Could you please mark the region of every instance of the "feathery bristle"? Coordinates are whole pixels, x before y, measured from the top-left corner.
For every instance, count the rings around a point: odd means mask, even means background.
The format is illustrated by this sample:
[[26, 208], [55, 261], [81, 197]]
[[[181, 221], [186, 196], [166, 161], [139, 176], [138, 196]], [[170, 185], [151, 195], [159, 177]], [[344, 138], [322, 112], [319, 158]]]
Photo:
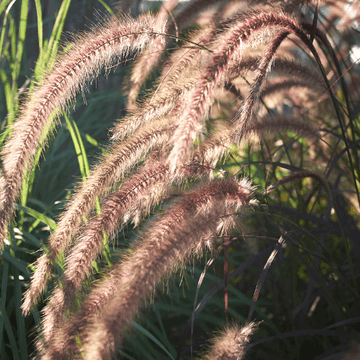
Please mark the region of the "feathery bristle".
[[[191, 93], [191, 102], [179, 120], [177, 128], [172, 138], [171, 143], [173, 147], [168, 159], [169, 164], [172, 171], [176, 171], [179, 165], [186, 162], [193, 150], [193, 142], [200, 133], [203, 127], [202, 123], [208, 112], [213, 100], [213, 94], [215, 87], [220, 85], [224, 80], [229, 68], [229, 63], [236, 52], [238, 52], [244, 42], [248, 41], [255, 33], [267, 27], [271, 27], [278, 28], [291, 33], [295, 33], [302, 40], [313, 50], [313, 46], [309, 42], [300, 25], [295, 19], [281, 12], [276, 12], [267, 10], [259, 11], [239, 16], [225, 23], [227, 30], [225, 30], [218, 40], [219, 48], [211, 55], [210, 64], [204, 71], [195, 88]], [[240, 136], [235, 136], [236, 140]]]
[[155, 284], [169, 271], [177, 264], [187, 259], [194, 250], [204, 248], [200, 245], [203, 241], [203, 233], [208, 239], [209, 231], [214, 238], [219, 231], [221, 218], [232, 215], [240, 207], [248, 204], [253, 195], [252, 188], [245, 182], [238, 183], [233, 180], [216, 181], [192, 191], [182, 197], [180, 201], [149, 229], [143, 243], [137, 247], [131, 255], [120, 264], [89, 298], [90, 303], [86, 307], [86, 312], [89, 316], [83, 348], [86, 358], [107, 358], [121, 342], [122, 329], [128, 324], [140, 304], [154, 289]]
[[6, 185], [0, 195], [0, 242], [4, 239], [7, 225], [12, 214], [14, 202], [19, 192], [25, 169], [31, 167], [31, 162], [34, 157], [44, 129], [50, 118], [52, 112], [61, 107], [65, 108], [74, 98], [76, 93], [84, 88], [85, 84], [95, 78], [103, 67], [109, 67], [120, 57], [125, 57], [131, 51], [140, 51], [162, 34], [154, 31], [154, 23], [151, 17], [144, 17], [140, 23], [126, 16], [112, 19], [103, 27], [99, 27], [93, 32], [79, 37], [73, 47], [57, 61], [52, 72], [45, 77], [43, 84], [35, 89], [31, 94], [19, 118], [14, 125], [12, 135], [6, 144], [2, 152], [4, 173], [6, 181]]
[[249, 342], [251, 337], [257, 328], [257, 325], [254, 323], [250, 323], [242, 326], [235, 324], [231, 327], [226, 328], [221, 334], [217, 336], [212, 339], [212, 344], [209, 350], [207, 355], [202, 359], [206, 360], [241, 360], [245, 358], [245, 354], [246, 348]]
[[150, 151], [153, 147], [158, 146], [167, 141], [173, 128], [171, 124], [164, 123], [164, 120], [160, 118], [146, 127], [139, 129], [137, 135], [124, 142], [115, 144], [111, 150], [109, 155], [105, 156], [103, 161], [94, 169], [89, 177], [80, 187], [73, 197], [67, 208], [67, 210], [60, 220], [56, 231], [50, 236], [49, 243], [49, 253], [44, 255], [38, 260], [35, 272], [32, 277], [32, 281], [30, 287], [25, 294], [24, 301], [22, 307], [24, 314], [29, 313], [32, 305], [36, 303], [37, 299], [44, 290], [47, 282], [47, 275], [53, 267], [57, 257], [65, 251], [70, 246], [72, 238], [75, 235], [81, 224], [83, 216], [87, 216], [95, 204], [96, 197], [108, 192], [112, 184], [120, 180], [122, 175], [138, 162], [141, 157]]

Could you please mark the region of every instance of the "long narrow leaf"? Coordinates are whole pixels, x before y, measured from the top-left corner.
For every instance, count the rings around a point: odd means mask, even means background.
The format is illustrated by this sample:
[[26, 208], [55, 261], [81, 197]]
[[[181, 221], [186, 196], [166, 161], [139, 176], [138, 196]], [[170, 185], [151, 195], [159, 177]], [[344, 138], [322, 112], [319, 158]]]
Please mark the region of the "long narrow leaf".
[[285, 239], [281, 236], [278, 241], [275, 248], [269, 257], [262, 271], [259, 279], [257, 284], [255, 288], [253, 297], [248, 316], [247, 321], [248, 322], [252, 321], [251, 320], [252, 315], [254, 311], [256, 303], [261, 291], [261, 289], [265, 280], [267, 274], [271, 266], [271, 265], [282, 245], [285, 244]]
[[163, 350], [171, 359], [175, 360], [171, 353], [164, 347], [162, 343], [161, 343], [148, 331], [139, 324], [133, 321], [132, 322], [132, 326], [133, 326], [151, 340]]
[[15, 311], [17, 327], [18, 338], [20, 350], [20, 355], [21, 359], [28, 359], [27, 344], [27, 339], [25, 325], [25, 320], [21, 310], [22, 297], [21, 282], [19, 278], [19, 272], [16, 267], [14, 270], [14, 277], [15, 299]]
[[112, 14], [113, 16], [114, 13], [112, 9], [106, 4], [104, 0], [98, 0], [105, 8], [109, 13], [110, 14]]
[[4, 260], [2, 265], [2, 269], [1, 292], [0, 309], [1, 313], [0, 320], [0, 350], [3, 345], [4, 338], [3, 336], [4, 322], [5, 318], [4, 315], [6, 312], [6, 303], [7, 291], [7, 287], [9, 276], [9, 262], [5, 260]]
[[21, 360], [19, 353], [18, 345], [17, 345], [14, 333], [10, 321], [6, 312], [3, 314], [4, 320], [5, 328], [7, 335], [8, 336], [12, 352], [13, 358], [15, 360]]
[[38, 61], [42, 62], [43, 43], [43, 29], [42, 10], [40, 0], [35, 0], [36, 9], [37, 19], [38, 40], [39, 46], [39, 56]]
[[51, 230], [56, 230], [57, 226], [55, 222], [44, 214], [40, 213], [35, 210], [28, 207], [27, 206], [17, 205], [18, 209], [23, 211], [33, 217], [40, 220], [40, 221], [49, 226]]
[[2, 254], [3, 259], [7, 261], [12, 264], [15, 268], [19, 270], [26, 280], [30, 278], [27, 268], [27, 263], [24, 262], [24, 261], [17, 258], [11, 255], [10, 254], [9, 252], [5, 250]]
[[57, 53], [60, 39], [64, 25], [65, 21], [71, 2], [71, 0], [64, 0], [62, 3], [57, 16], [50, 39], [48, 44], [47, 51], [44, 57], [44, 63], [49, 64], [49, 68], [53, 67], [55, 57]]

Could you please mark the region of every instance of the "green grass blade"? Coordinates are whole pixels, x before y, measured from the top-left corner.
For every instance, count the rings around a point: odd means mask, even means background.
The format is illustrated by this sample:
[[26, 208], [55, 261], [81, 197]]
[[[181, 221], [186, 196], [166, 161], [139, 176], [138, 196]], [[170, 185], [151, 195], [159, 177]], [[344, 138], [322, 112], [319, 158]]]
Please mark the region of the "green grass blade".
[[46, 225], [48, 225], [52, 231], [56, 230], [57, 226], [54, 220], [51, 219], [45, 215], [37, 211], [26, 206], [18, 205], [17, 204], [18, 209], [23, 211], [36, 219], [38, 219]]
[[39, 53], [40, 53], [38, 61], [42, 62], [41, 61], [43, 49], [43, 29], [42, 10], [40, 0], [35, 0], [36, 11], [37, 17], [37, 23], [38, 35], [39, 49]]
[[98, 147], [98, 142], [95, 140], [97, 139], [95, 139], [88, 134], [86, 134], [86, 140], [92, 145], [96, 147]]
[[131, 338], [130, 337], [129, 342], [132, 346], [139, 354], [141, 359], [148, 360], [158, 360], [151, 355], [149, 350], [146, 346], [146, 341], [140, 341], [139, 339], [135, 338]]
[[19, 271], [15, 267], [14, 272], [14, 277], [15, 299], [15, 310], [17, 326], [18, 339], [20, 348], [20, 355], [21, 359], [28, 359], [27, 344], [26, 330], [25, 325], [25, 320], [23, 316], [21, 311], [22, 293], [21, 286], [21, 282], [19, 278]]
[[[163, 336], [163, 338], [166, 343], [168, 347], [168, 349], [173, 350], [173, 353], [176, 354], [176, 351], [172, 346], [170, 342], [166, 333], [162, 319], [158, 310], [156, 306], [155, 307], [154, 311], [155, 311], [158, 322], [160, 326], [161, 331]], [[150, 321], [149, 322], [150, 324]]]
[[3, 339], [4, 319], [4, 315], [6, 312], [6, 305], [7, 287], [9, 275], [9, 262], [5, 260], [4, 262], [3, 260], [2, 271], [1, 292], [0, 309], [1, 313], [0, 320], [0, 349], [2, 346]]
[[40, 249], [42, 246], [42, 245], [38, 238], [35, 236], [27, 232], [23, 232], [23, 235], [24, 241], [30, 244], [35, 247]]
[[[26, 34], [28, 14], [28, 0], [22, 0], [20, 14], [20, 21], [18, 35], [18, 39], [16, 55], [15, 66], [14, 70], [12, 73], [12, 82], [13, 80], [12, 89], [14, 94], [18, 93], [17, 92], [17, 81], [19, 76], [21, 64], [22, 59], [24, 50]], [[12, 123], [13, 119], [9, 119], [8, 123]]]
[[133, 321], [132, 320], [132, 325], [139, 331], [151, 340], [157, 345], [173, 360], [175, 360], [174, 358], [168, 350], [164, 347], [162, 343], [157, 339], [148, 331], [139, 324]]
[[17, 345], [13, 330], [9, 319], [7, 314], [5, 311], [4, 316], [4, 321], [5, 329], [9, 339], [13, 357], [14, 360], [20, 360], [18, 345]]
[[32, 314], [36, 325], [39, 326], [41, 325], [41, 317], [38, 309], [36, 305], [31, 312]]
[[[2, 59], [2, 53], [4, 45], [4, 42], [6, 30], [8, 15], [9, 14], [5, 14], [5, 16], [3, 22], [0, 38], [0, 59]], [[4, 4], [2, 3], [1, 2], [0, 8], [1, 10], [1, 6]]]
[[3, 145], [4, 141], [9, 134], [10, 134], [11, 130], [10, 128], [6, 128], [6, 129], [2, 134], [0, 137], [0, 149]]
[[84, 144], [77, 125], [76, 125], [75, 121], [73, 121], [73, 125], [75, 132], [80, 148], [82, 158], [84, 169], [85, 176], [88, 177], [90, 173], [90, 168], [86, 152]]
[[6, 8], [10, 2], [12, 0], [3, 0], [0, 4], [0, 16], [2, 13]]
[[117, 350], [117, 351], [121, 356], [126, 358], [130, 360], [136, 360], [136, 359], [125, 353], [123, 351]]
[[[41, 221], [38, 217], [32, 224], [29, 228], [28, 233], [30, 234], [39, 224], [42, 220]], [[51, 209], [54, 205], [53, 205], [49, 207], [44, 211], [43, 215], [46, 216]]]
[[66, 121], [69, 132], [74, 146], [78, 161], [79, 165], [80, 172], [82, 177], [82, 179], [84, 182], [89, 172], [89, 164], [87, 163], [87, 159], [86, 154], [84, 154], [85, 149], [82, 143], [82, 147], [80, 143], [82, 138], [77, 136], [78, 130], [76, 123], [72, 120], [70, 120], [68, 116], [64, 113], [64, 117]]
[[[21, 192], [20, 197], [20, 206], [26, 206], [29, 194], [31, 194], [34, 180], [35, 180], [35, 175], [36, 167], [39, 162], [45, 146], [47, 137], [51, 129], [55, 127], [52, 121], [52, 115], [46, 125], [41, 137], [40, 145], [35, 156], [31, 171], [26, 173], [23, 180]], [[19, 225], [20, 230], [24, 230], [22, 228], [24, 216], [22, 209], [19, 213], [18, 227]]]
[[52, 33], [49, 40], [47, 51], [44, 58], [44, 63], [49, 65], [50, 69], [53, 66], [55, 57], [57, 53], [58, 48], [60, 39], [69, 7], [71, 3], [71, 0], [64, 0], [61, 5], [54, 25]]
[[27, 268], [27, 266], [28, 264], [22, 260], [19, 259], [11, 255], [10, 254], [9, 252], [5, 251], [2, 254], [3, 259], [7, 261], [13, 265], [17, 270], [19, 270], [26, 280], [30, 278]]
[[98, 0], [105, 8], [109, 13], [113, 15], [114, 13], [112, 9], [105, 3], [106, 2], [102, 0]]
[[[15, 65], [16, 57], [16, 52], [17, 44], [16, 46], [17, 38], [17, 28], [14, 20], [11, 15], [10, 13], [9, 16], [10, 21], [9, 28], [9, 35], [11, 47], [11, 53], [8, 58], [10, 63], [11, 60], [11, 64], [14, 68]], [[10, 56], [11, 54], [11, 58]]]
[[[12, 119], [13, 118], [14, 108], [14, 99], [12, 91], [10, 82], [5, 72], [1, 67], [0, 70], [0, 79], [4, 86], [5, 97], [8, 114], [8, 125], [10, 124], [9, 120], [10, 118]], [[8, 131], [11, 132], [11, 130]]]
[[[64, 116], [66, 120], [67, 124], [74, 146], [78, 159], [79, 166], [83, 182], [88, 177], [90, 172], [90, 168], [84, 144], [82, 140], [80, 132], [74, 120], [70, 120], [64, 112]], [[104, 243], [105, 247], [103, 253], [106, 259], [109, 266], [111, 266], [110, 255], [110, 251], [108, 243], [108, 239], [105, 231], [103, 231]], [[101, 208], [100, 203], [98, 198], [96, 198], [96, 210], [97, 214], [101, 214]]]

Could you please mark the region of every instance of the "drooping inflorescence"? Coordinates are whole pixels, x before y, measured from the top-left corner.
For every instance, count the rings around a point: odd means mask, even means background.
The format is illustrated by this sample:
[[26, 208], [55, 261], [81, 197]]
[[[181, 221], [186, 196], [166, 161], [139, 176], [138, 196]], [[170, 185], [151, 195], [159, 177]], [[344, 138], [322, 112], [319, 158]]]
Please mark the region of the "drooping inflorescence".
[[[30, 286], [25, 293], [21, 311], [27, 316], [44, 293], [58, 262], [64, 257], [63, 270], [43, 311], [42, 327], [37, 346], [39, 357], [43, 359], [63, 359], [83, 356], [87, 359], [108, 359], [123, 342], [124, 334], [142, 303], [152, 295], [158, 283], [180, 265], [208, 250], [212, 251], [219, 236], [229, 236], [239, 223], [244, 210], [257, 204], [254, 188], [249, 180], [224, 170], [217, 172], [217, 166], [226, 156], [270, 132], [289, 131], [318, 143], [320, 138], [316, 124], [307, 123], [299, 110], [289, 116], [268, 109], [262, 99], [295, 88], [305, 88], [295, 100], [313, 102], [312, 95], [331, 97], [330, 78], [323, 77], [323, 55], [311, 37], [319, 38], [325, 47], [329, 44], [323, 33], [315, 29], [298, 11], [303, 2], [292, 1], [258, 5], [235, 1], [212, 1], [196, 0], [176, 14], [177, 1], [170, 1], [155, 14], [142, 14], [136, 19], [124, 15], [111, 18], [91, 31], [76, 37], [69, 50], [59, 57], [54, 67], [28, 95], [2, 152], [3, 166], [0, 181], [0, 245], [4, 241], [26, 170], [30, 169], [41, 139], [48, 124], [66, 111], [78, 93], [97, 77], [103, 68], [108, 69], [131, 54], [138, 55], [129, 80], [128, 114], [111, 129], [110, 145], [94, 166], [86, 180], [76, 188], [47, 243], [47, 251], [36, 262]], [[128, 255], [123, 255], [102, 280], [84, 290], [83, 284], [88, 282], [94, 271], [93, 264], [99, 257], [107, 244], [115, 239], [119, 229], [133, 221], [136, 225], [142, 222], [156, 207], [167, 202], [162, 215], [148, 221], [149, 225], [134, 242]], [[206, 359], [241, 359], [256, 326], [252, 322], [242, 327], [231, 327], [215, 340]], [[316, 178], [331, 196], [325, 179], [314, 171], [297, 172], [267, 187], [265, 194], [288, 182], [307, 177]], [[217, 7], [217, 14], [203, 24], [199, 18], [198, 28], [186, 34], [180, 33], [190, 19], [194, 18], [210, 4]], [[310, 65], [298, 62], [289, 50], [293, 46], [288, 38], [303, 45], [303, 50], [314, 62]], [[141, 89], [152, 70], [157, 67], [161, 69], [158, 80], [150, 93], [139, 100]], [[229, 108], [217, 110], [214, 104], [227, 91]], [[178, 45], [167, 57], [165, 45], [175, 46], [178, 41]], [[277, 74], [281, 80], [272, 81], [271, 74]], [[100, 199], [101, 209], [95, 214], [96, 204]], [[78, 297], [82, 302], [75, 306]], [[192, 11], [188, 18], [185, 11]]]

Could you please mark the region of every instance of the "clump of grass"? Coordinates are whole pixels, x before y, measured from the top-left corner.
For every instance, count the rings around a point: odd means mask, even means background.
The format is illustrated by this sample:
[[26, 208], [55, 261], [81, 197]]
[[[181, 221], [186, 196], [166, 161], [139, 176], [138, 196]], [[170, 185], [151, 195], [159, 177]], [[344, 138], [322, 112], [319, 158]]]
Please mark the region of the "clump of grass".
[[[354, 50], [356, 17], [349, 18], [341, 2], [325, 2], [327, 16], [318, 3], [304, 2], [239, 3], [196, 0], [180, 6], [175, 0], [162, 5], [153, 13], [145, 12], [134, 18], [124, 14], [112, 15], [91, 30], [75, 37], [58, 56], [58, 43], [71, 1], [62, 2], [50, 37], [44, 41], [41, 3], [36, 0], [39, 58], [26, 95], [21, 95], [21, 62], [26, 34], [27, 1], [21, 3], [19, 32], [17, 37], [12, 1], [0, 4], [3, 26], [0, 39], [2, 98], [6, 101], [7, 113], [2, 140], [2, 165], [0, 183], [0, 239], [2, 248], [2, 271], [0, 335], [6, 334], [0, 346], [1, 356], [28, 357], [29, 349], [43, 359], [84, 358], [108, 358], [120, 351], [125, 356], [138, 358], [144, 349], [131, 343], [126, 332], [135, 327], [155, 356], [185, 357], [201, 347], [219, 322], [227, 326], [224, 334], [215, 340], [207, 358], [242, 358], [251, 334], [255, 341], [247, 347], [258, 360], [270, 352], [274, 358], [302, 359], [311, 335], [317, 346], [310, 355], [325, 358], [331, 350], [341, 356], [358, 328], [358, 273], [360, 261], [358, 214], [359, 210], [358, 112], [358, 64], [349, 64], [349, 54]], [[128, 83], [127, 113], [112, 129], [108, 147], [102, 147], [80, 122], [94, 117], [85, 109], [72, 115], [69, 106], [101, 73], [138, 54], [130, 75], [119, 79]], [[176, 291], [169, 285], [171, 299], [153, 306], [156, 319], [146, 323], [155, 336], [133, 320], [160, 283], [192, 260], [203, 270], [194, 284], [188, 286], [195, 300], [165, 320]], [[49, 136], [64, 118], [75, 153], [71, 157], [78, 162], [81, 181], [70, 191], [66, 181], [47, 198], [42, 197], [43, 180], [56, 173], [53, 167], [67, 168], [62, 138], [56, 135], [42, 161], [40, 156]], [[106, 101], [100, 93], [98, 101], [89, 96], [89, 108], [98, 114]], [[36, 350], [27, 347], [27, 332], [34, 332], [35, 323], [38, 328]], [[209, 268], [212, 264], [216, 286], [205, 291]], [[151, 72], [157, 79], [146, 93], [141, 92]], [[87, 152], [95, 150], [103, 154], [90, 166]], [[229, 328], [229, 320], [248, 322], [243, 328]], [[346, 21], [341, 34], [333, 25], [334, 19]], [[40, 247], [45, 252], [36, 254], [31, 276], [26, 268]], [[224, 286], [224, 299], [217, 304], [215, 295]], [[255, 333], [254, 316], [263, 322]], [[202, 253], [211, 254], [207, 263], [201, 263]], [[16, 318], [18, 334], [9, 324]], [[24, 326], [30, 313], [33, 319], [29, 327]], [[59, 201], [66, 206], [60, 214]], [[126, 239], [136, 237], [129, 247]], [[120, 65], [125, 74], [130, 68]], [[51, 296], [43, 303], [43, 294]], [[171, 344], [179, 341], [178, 350]], [[42, 307], [42, 320], [37, 306]], [[78, 117], [79, 127], [72, 117]]]

